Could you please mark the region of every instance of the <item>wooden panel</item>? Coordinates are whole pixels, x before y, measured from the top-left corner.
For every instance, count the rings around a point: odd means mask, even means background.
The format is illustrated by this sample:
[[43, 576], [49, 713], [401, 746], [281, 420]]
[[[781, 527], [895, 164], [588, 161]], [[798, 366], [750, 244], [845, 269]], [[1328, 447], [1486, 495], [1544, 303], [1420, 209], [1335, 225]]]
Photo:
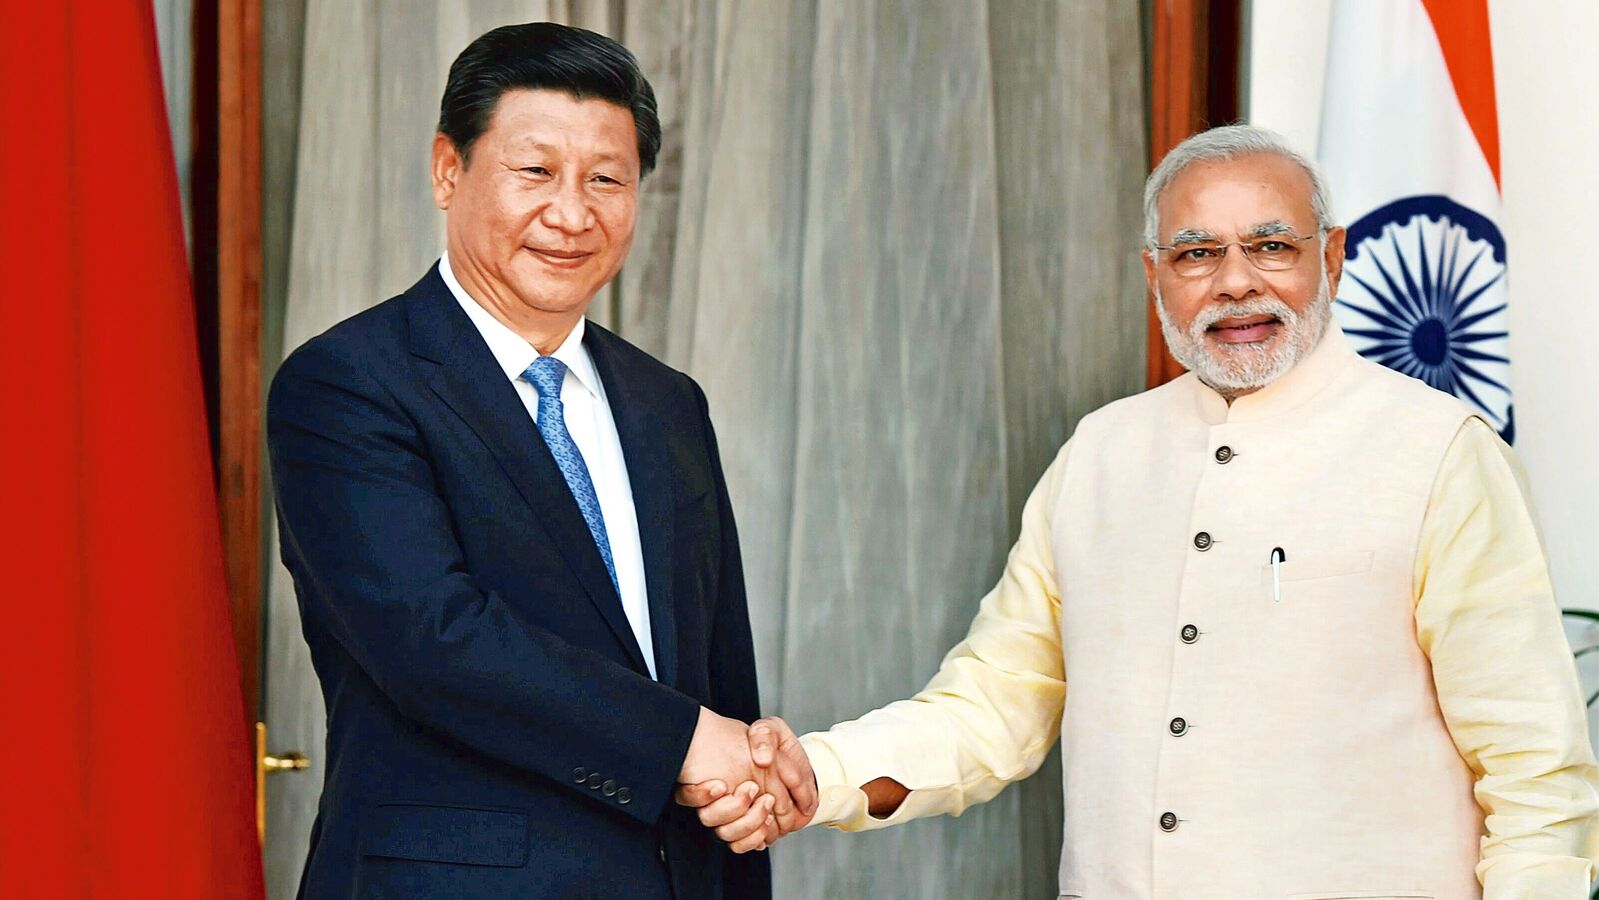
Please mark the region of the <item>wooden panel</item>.
[[[1239, 112], [1238, 91], [1241, 14], [1240, 0], [1154, 0], [1151, 61], [1150, 169], [1154, 168], [1168, 151], [1187, 137], [1208, 127], [1237, 121]], [[1147, 385], [1153, 388], [1180, 375], [1185, 371], [1167, 351], [1151, 296], [1147, 298]]]
[[242, 687], [251, 722], [258, 717], [260, 685], [261, 554], [260, 465], [261, 421], [260, 353], [261, 337], [260, 283], [261, 273], [260, 0], [221, 0], [217, 7], [218, 153], [216, 262], [218, 341], [218, 431], [219, 491], [226, 570], [232, 608]]

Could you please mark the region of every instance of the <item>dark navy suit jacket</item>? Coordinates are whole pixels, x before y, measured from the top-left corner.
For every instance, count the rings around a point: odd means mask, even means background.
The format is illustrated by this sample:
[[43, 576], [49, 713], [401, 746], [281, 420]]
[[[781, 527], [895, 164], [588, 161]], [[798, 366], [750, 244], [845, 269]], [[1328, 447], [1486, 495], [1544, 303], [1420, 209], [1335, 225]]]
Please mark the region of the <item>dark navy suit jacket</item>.
[[771, 873], [764, 854], [733, 855], [669, 799], [701, 706], [750, 722], [759, 715], [756, 677], [737, 537], [704, 395], [692, 380], [591, 323], [584, 336], [616, 420], [637, 511], [659, 681], [651, 679], [601, 557], [558, 467], [518, 395], [434, 268], [406, 293], [343, 322], [298, 349], [282, 365], [269, 392], [268, 435], [285, 565], [293, 576], [307, 640], [328, 706], [327, 774], [300, 891], [302, 898], [769, 898]]

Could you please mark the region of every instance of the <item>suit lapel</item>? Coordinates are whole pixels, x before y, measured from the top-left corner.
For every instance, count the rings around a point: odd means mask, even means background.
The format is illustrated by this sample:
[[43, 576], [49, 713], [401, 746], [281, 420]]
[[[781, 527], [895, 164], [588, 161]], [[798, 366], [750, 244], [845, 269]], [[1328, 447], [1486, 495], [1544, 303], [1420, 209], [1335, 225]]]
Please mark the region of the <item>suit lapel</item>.
[[484, 341], [442, 281], [435, 266], [406, 296], [412, 354], [433, 362], [428, 379], [430, 387], [486, 445], [535, 514], [635, 667], [641, 674], [648, 671], [617, 593], [579, 508], [540, 432]]
[[585, 343], [601, 378], [623, 450], [637, 518], [645, 572], [657, 680], [664, 684], [675, 684], [677, 672], [677, 636], [673, 597], [673, 531], [675, 504], [671, 465], [662, 436], [664, 432], [647, 376], [628, 365], [625, 354], [619, 352], [620, 339], [591, 322], [586, 326]]

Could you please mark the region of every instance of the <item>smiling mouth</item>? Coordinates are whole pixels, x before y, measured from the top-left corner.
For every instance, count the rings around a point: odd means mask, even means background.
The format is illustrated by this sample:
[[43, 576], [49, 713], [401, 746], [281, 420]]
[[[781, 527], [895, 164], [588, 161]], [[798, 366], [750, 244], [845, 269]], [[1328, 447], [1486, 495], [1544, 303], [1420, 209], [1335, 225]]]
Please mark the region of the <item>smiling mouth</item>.
[[1258, 315], [1241, 318], [1228, 318], [1219, 320], [1209, 326], [1207, 330], [1233, 330], [1246, 329], [1261, 325], [1275, 323], [1279, 321], [1275, 316], [1267, 315]]
[[1229, 343], [1252, 343], [1268, 339], [1282, 323], [1277, 317], [1269, 315], [1254, 315], [1245, 317], [1232, 317], [1221, 319], [1207, 327], [1207, 333], [1215, 335], [1219, 340]]
[[528, 251], [548, 264], [561, 268], [575, 268], [581, 266], [593, 253], [586, 251], [528, 247]]

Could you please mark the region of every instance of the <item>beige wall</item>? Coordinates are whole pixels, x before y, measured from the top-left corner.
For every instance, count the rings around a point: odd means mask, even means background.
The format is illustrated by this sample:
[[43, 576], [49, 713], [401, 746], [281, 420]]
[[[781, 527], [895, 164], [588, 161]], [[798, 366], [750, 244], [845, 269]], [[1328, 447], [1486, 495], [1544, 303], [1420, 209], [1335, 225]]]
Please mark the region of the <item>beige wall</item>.
[[[1510, 260], [1511, 344], [1518, 450], [1528, 469], [1536, 507], [1550, 554], [1558, 597], [1563, 606], [1599, 609], [1599, 353], [1599, 300], [1595, 285], [1594, 213], [1599, 204], [1599, 73], [1592, 48], [1599, 46], [1599, 6], [1587, 0], [1557, 0], [1533, 5], [1507, 0], [1490, 0], [1502, 151], [1503, 222]], [[1331, 0], [1253, 2], [1248, 20], [1246, 114], [1251, 122], [1279, 130], [1311, 153], [1317, 146]]]

